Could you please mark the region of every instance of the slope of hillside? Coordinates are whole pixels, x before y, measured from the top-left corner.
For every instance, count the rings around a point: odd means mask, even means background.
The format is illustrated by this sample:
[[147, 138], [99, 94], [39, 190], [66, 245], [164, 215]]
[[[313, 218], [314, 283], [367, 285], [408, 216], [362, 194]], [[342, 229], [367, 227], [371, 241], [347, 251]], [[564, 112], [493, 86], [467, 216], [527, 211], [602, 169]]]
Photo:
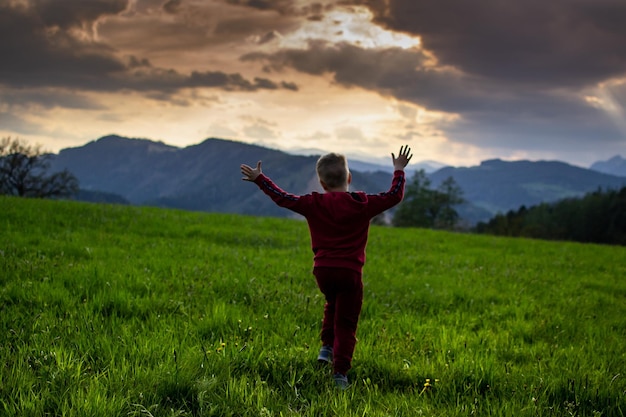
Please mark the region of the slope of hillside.
[[545, 202], [553, 202], [563, 198], [578, 197], [601, 188], [606, 189], [616, 189], [626, 186], [626, 179], [574, 166], [558, 161], [517, 161], [509, 162], [495, 159], [482, 162], [479, 166], [464, 168], [444, 168], [430, 175], [434, 185], [438, 184], [448, 177], [453, 177], [462, 189], [466, 199], [476, 206], [494, 214], [518, 208], [523, 205], [530, 206]]
[[130, 206], [97, 204], [0, 196], [0, 327], [3, 331], [0, 347], [0, 416], [300, 416], [384, 417], [389, 416], [623, 416], [626, 385], [624, 373], [626, 297], [626, 259], [624, 247], [506, 238], [425, 230], [372, 227], [368, 247], [369, 258], [364, 273], [364, 302], [348, 392], [336, 392], [331, 369], [318, 367], [319, 330], [324, 301], [311, 273], [312, 254], [306, 224], [294, 220]]

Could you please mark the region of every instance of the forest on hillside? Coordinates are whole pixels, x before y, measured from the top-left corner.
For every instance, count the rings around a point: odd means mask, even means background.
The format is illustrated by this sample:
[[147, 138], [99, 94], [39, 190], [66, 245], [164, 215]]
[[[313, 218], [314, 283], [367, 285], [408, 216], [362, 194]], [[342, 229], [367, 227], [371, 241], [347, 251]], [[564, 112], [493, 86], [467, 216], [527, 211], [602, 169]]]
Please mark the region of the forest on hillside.
[[459, 215], [457, 209], [466, 202], [463, 190], [451, 176], [435, 188], [425, 172], [421, 169], [407, 182], [404, 200], [393, 214], [392, 225], [399, 227], [416, 227], [447, 230], [466, 231], [482, 234], [490, 234], [502, 236], [534, 238], [548, 240], [563, 240], [594, 243], [626, 245], [626, 186], [619, 189], [599, 189], [580, 197], [563, 199], [550, 203], [543, 203], [529, 207], [523, 205], [519, 209], [496, 215], [486, 222], [480, 222], [470, 229], [462, 226], [464, 221]]
[[618, 190], [599, 190], [587, 194], [581, 198], [572, 198], [564, 199], [554, 203], [545, 203], [528, 208], [522, 205], [517, 211], [512, 210], [504, 214], [497, 215], [487, 222], [480, 222], [475, 228], [475, 232], [504, 236], [523, 237], [553, 240], [566, 240], [591, 243], [626, 245], [626, 186]]

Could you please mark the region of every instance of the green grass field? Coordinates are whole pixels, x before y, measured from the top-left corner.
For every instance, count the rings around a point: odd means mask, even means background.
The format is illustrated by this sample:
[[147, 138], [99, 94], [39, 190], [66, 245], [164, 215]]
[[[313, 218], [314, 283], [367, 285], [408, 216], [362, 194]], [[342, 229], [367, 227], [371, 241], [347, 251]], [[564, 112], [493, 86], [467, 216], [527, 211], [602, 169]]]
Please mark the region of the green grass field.
[[312, 262], [307, 227], [302, 221], [133, 207], [0, 197], [0, 416], [482, 416], [624, 416], [626, 412], [626, 248], [446, 233], [426, 230], [372, 227], [364, 276], [365, 296], [349, 390], [334, 389], [328, 368], [320, 369], [315, 362], [323, 301], [311, 273]]

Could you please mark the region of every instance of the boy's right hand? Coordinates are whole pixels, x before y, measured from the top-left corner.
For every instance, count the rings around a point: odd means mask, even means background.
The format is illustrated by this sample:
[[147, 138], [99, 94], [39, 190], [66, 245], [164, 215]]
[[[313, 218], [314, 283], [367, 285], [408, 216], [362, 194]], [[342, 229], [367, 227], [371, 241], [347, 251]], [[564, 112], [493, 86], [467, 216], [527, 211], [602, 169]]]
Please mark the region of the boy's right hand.
[[243, 163], [240, 167], [242, 175], [243, 175], [242, 180], [249, 181], [255, 181], [258, 176], [262, 173], [261, 166], [261, 161], [258, 161], [257, 164], [256, 168], [253, 168]]
[[392, 152], [392, 159], [393, 165], [395, 170], [403, 170], [408, 164], [413, 155], [410, 153], [411, 149], [406, 145], [401, 147], [397, 159]]

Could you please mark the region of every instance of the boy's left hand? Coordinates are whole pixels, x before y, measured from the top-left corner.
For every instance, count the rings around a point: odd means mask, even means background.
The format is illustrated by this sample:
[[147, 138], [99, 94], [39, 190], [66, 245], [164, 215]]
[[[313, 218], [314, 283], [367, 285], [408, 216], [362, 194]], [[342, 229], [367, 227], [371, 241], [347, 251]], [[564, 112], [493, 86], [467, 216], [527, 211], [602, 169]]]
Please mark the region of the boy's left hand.
[[261, 161], [258, 161], [257, 164], [256, 168], [253, 168], [243, 163], [240, 167], [242, 175], [243, 175], [242, 180], [249, 181], [255, 181], [258, 176], [262, 173], [261, 166]]

